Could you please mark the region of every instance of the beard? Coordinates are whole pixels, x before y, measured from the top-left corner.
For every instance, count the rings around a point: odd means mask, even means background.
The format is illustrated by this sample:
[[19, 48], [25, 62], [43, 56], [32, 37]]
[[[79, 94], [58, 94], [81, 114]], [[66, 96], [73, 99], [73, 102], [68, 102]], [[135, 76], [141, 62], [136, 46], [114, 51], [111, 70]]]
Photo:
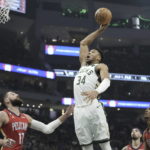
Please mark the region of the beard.
[[131, 139], [135, 141], [139, 138], [133, 136]]
[[23, 100], [19, 98], [16, 99], [11, 101], [11, 104], [14, 106], [20, 107], [23, 103]]
[[87, 60], [86, 62], [89, 66], [92, 62], [91, 60]]

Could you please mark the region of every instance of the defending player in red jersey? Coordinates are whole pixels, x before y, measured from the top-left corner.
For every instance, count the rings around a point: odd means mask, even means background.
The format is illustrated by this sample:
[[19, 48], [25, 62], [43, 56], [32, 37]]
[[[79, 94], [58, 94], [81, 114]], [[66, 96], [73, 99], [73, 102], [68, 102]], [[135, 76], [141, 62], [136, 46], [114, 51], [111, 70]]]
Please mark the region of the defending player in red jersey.
[[28, 127], [42, 132], [46, 134], [49, 134], [53, 132], [59, 126], [70, 116], [73, 111], [73, 106], [68, 107], [65, 113], [57, 119], [48, 124], [47, 125], [39, 121], [35, 120], [28, 115], [26, 114], [21, 113], [19, 110], [19, 108], [23, 102], [23, 101], [17, 93], [13, 92], [7, 92], [4, 97], [3, 102], [6, 107], [7, 108], [2, 111], [0, 111], [0, 127], [2, 132], [5, 137], [4, 139], [0, 139], [0, 146], [2, 146], [2, 149], [0, 150], [21, 150], [23, 149], [23, 145], [24, 137]]
[[148, 108], [145, 110], [144, 117], [144, 118], [147, 124], [147, 128], [145, 130], [143, 134], [143, 138], [145, 149], [143, 150], [150, 150], [150, 108]]
[[[14, 149], [21, 149], [22, 147], [24, 137], [27, 130], [27, 129], [29, 122], [26, 116], [24, 116], [26, 115], [21, 113], [19, 114], [18, 115], [14, 113], [11, 110], [7, 109], [6, 109], [1, 112], [2, 113], [5, 115], [7, 115], [7, 123], [3, 123], [1, 127], [2, 134], [6, 137], [7, 137], [9, 146], [11, 147], [11, 143], [12, 144]], [[3, 145], [3, 142], [4, 142], [5, 144], [5, 140], [3, 141], [2, 140], [2, 144], [3, 146], [7, 145], [6, 146], [8, 145], [6, 144]], [[2, 149], [7, 150], [10, 148], [6, 148], [6, 147]]]
[[142, 134], [140, 130], [141, 129], [135, 128], [133, 128], [131, 132], [131, 140], [132, 138], [131, 144], [129, 144], [126, 146], [121, 149], [123, 150], [144, 150], [144, 144], [141, 140], [142, 136]]

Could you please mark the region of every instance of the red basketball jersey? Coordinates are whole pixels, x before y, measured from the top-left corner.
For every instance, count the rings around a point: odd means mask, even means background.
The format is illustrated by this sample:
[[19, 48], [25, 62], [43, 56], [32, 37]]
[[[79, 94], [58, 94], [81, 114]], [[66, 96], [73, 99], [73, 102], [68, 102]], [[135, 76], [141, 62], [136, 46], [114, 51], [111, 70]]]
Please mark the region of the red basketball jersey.
[[147, 146], [150, 148], [150, 132], [148, 128], [144, 131], [143, 135], [143, 139]]
[[29, 122], [25, 115], [22, 113], [21, 112], [19, 116], [18, 116], [12, 112], [7, 109], [6, 109], [2, 111], [6, 112], [9, 118], [9, 122], [1, 127], [2, 134], [7, 138], [10, 138], [16, 141], [16, 142], [13, 148], [10, 148], [2, 147], [2, 150], [22, 150], [23, 146], [23, 142], [25, 134], [27, 130], [28, 124]]
[[132, 147], [133, 146], [129, 144], [128, 146], [127, 144], [127, 150], [144, 150], [144, 144], [142, 142], [141, 145], [137, 148], [136, 149]]

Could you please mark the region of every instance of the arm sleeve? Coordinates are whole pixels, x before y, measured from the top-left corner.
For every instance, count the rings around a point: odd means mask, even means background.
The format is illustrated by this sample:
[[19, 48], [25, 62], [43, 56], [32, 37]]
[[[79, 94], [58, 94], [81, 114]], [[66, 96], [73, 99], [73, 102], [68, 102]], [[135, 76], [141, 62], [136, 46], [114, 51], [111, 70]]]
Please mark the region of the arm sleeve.
[[107, 78], [103, 79], [103, 80], [96, 90], [99, 94], [100, 94], [107, 90], [110, 85], [110, 79]]
[[30, 127], [35, 130], [40, 131], [45, 134], [50, 134], [54, 132], [56, 128], [60, 126], [62, 123], [59, 119], [57, 119], [53, 121], [48, 124], [45, 124], [39, 121], [33, 119], [31, 122], [31, 126]]

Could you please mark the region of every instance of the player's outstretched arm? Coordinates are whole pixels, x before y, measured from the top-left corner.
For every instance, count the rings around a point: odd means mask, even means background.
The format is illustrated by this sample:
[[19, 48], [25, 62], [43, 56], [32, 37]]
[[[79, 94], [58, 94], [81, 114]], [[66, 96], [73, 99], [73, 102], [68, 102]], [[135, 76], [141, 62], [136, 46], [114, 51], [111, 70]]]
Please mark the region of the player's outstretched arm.
[[80, 60], [81, 66], [86, 65], [86, 59], [88, 55], [89, 51], [89, 45], [103, 32], [107, 27], [107, 25], [101, 25], [100, 28], [90, 34], [83, 39], [80, 43]]
[[48, 124], [45, 124], [39, 121], [32, 119], [30, 116], [26, 115], [29, 120], [30, 124], [30, 128], [35, 129], [35, 130], [43, 132], [45, 134], [50, 134], [54, 132], [56, 128], [60, 126], [68, 117], [70, 117], [73, 112], [74, 106], [69, 106], [64, 114], [62, 115], [57, 119], [53, 121]]

